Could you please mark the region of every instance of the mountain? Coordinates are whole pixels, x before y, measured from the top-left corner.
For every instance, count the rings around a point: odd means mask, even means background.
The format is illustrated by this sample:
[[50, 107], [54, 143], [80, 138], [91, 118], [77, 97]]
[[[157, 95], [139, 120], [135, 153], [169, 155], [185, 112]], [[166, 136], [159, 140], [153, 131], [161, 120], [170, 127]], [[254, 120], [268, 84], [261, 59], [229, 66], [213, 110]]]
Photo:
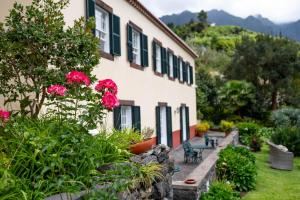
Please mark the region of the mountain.
[[[276, 35], [281, 34], [295, 40], [300, 41], [300, 20], [294, 22], [283, 24], [277, 24], [266, 18], [260, 15], [252, 16], [252, 15], [245, 18], [238, 17], [226, 12], [222, 10], [214, 10], [207, 11], [208, 19], [209, 23], [214, 24], [218, 26], [227, 25], [240, 26], [240, 27], [248, 29], [252, 31], [270, 34]], [[165, 24], [172, 23], [176, 25], [182, 25], [187, 23], [192, 20], [197, 22], [197, 14], [199, 13], [194, 13], [189, 11], [185, 11], [178, 14], [167, 15], [160, 18]]]

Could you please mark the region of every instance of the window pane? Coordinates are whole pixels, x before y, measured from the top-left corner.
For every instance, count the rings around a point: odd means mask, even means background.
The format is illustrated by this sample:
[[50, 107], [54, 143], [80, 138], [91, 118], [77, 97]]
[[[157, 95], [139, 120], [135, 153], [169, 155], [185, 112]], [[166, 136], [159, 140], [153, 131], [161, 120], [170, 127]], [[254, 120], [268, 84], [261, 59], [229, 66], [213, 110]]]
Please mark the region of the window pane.
[[161, 65], [161, 47], [158, 45], [156, 45], [156, 71], [160, 73], [162, 72]]
[[170, 67], [169, 66], [170, 70], [170, 77], [173, 77], [173, 56], [170, 52], [169, 57], [169, 65]]
[[100, 40], [100, 49], [103, 51], [107, 53], [110, 53], [109, 34], [109, 13], [99, 7], [96, 7], [95, 17], [96, 21], [96, 31], [95, 29], [96, 37], [98, 37]]
[[132, 37], [133, 53], [133, 62], [139, 65], [141, 64], [141, 48], [140, 33], [136, 31], [133, 29], [132, 33]]
[[121, 109], [121, 129], [128, 129], [132, 128], [132, 111], [131, 106], [122, 106]]

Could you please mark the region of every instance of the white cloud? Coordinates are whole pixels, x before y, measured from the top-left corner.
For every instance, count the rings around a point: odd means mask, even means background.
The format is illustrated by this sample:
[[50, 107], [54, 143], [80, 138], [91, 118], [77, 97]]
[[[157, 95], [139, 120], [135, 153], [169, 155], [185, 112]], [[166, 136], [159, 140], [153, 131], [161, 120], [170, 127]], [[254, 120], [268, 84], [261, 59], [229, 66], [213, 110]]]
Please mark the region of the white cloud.
[[300, 19], [300, 0], [140, 0], [143, 4], [157, 16], [161, 16], [163, 15], [177, 13], [181, 12], [185, 10], [189, 10], [195, 12], [202, 10], [221, 9], [226, 11], [234, 15], [242, 17], [246, 17], [252, 15], [260, 14], [264, 17], [266, 17], [275, 22], [280, 23], [286, 22], [295, 21]]

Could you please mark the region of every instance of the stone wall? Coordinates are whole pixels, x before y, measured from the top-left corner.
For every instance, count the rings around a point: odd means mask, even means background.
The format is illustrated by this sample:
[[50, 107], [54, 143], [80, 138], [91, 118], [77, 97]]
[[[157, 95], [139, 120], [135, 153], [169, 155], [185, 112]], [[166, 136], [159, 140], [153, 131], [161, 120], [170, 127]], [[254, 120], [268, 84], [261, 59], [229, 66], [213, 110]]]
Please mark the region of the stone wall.
[[174, 181], [172, 182], [173, 190], [173, 194], [174, 200], [198, 200], [203, 192], [207, 192], [212, 181], [215, 180], [216, 176], [216, 163], [218, 158], [218, 154], [220, 150], [231, 144], [235, 145], [238, 144], [238, 134], [235, 130], [229, 136], [224, 139], [217, 149], [210, 154], [195, 170], [188, 175], [187, 179], [195, 179], [197, 183], [189, 185], [184, 183], [184, 181]]
[[[130, 161], [136, 163], [143, 165], [146, 165], [150, 163], [158, 163], [162, 165], [162, 174], [165, 179], [155, 181], [152, 185], [152, 187], [146, 190], [142, 187], [135, 188], [134, 190], [129, 192], [124, 192], [117, 195], [120, 200], [162, 200], [169, 199], [169, 200], [173, 199], [172, 180], [172, 174], [174, 167], [174, 163], [169, 157], [170, 148], [164, 145], [159, 145], [154, 148], [146, 153], [139, 155], [134, 156], [130, 158]], [[80, 200], [82, 196], [88, 193], [85, 191], [72, 194], [63, 193], [46, 198], [46, 200]], [[102, 171], [114, 169], [114, 165], [107, 165], [109, 166], [104, 166], [98, 169], [98, 170]], [[125, 163], [123, 164], [127, 165], [130, 163]], [[102, 186], [98, 186], [98, 188], [102, 188]]]

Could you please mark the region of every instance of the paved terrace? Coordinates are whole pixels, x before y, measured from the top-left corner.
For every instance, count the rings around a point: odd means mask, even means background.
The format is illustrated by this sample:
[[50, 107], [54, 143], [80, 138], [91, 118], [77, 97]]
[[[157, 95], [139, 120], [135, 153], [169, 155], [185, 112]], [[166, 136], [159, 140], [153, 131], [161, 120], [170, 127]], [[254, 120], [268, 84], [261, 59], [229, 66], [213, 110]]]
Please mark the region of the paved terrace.
[[[203, 161], [196, 163], [191, 162], [187, 163], [184, 162], [184, 151], [181, 144], [181, 146], [174, 150], [170, 153], [170, 157], [174, 158], [175, 164], [175, 166], [179, 166], [180, 170], [179, 172], [175, 172], [172, 178], [173, 181], [184, 181], [190, 173], [194, 171], [194, 169], [198, 167], [215, 149], [208, 149], [204, 150], [202, 154], [203, 158]], [[218, 139], [218, 143], [221, 144], [224, 138], [220, 137], [222, 136], [225, 137], [225, 134], [221, 132], [210, 131], [208, 132], [209, 136], [219, 136]], [[204, 137], [196, 137], [191, 140], [190, 141], [192, 145], [201, 144], [205, 144], [205, 140]]]

